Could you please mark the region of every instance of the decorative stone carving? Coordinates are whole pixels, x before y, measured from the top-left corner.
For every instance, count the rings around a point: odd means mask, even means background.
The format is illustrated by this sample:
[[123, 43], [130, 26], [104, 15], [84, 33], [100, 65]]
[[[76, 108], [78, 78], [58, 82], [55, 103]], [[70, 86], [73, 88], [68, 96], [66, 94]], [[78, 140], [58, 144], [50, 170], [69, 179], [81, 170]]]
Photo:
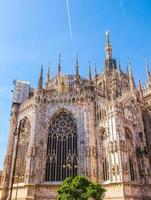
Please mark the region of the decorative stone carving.
[[[58, 72], [56, 76], [51, 78], [47, 73], [47, 78], [46, 87], [42, 87], [43, 73], [42, 69], [40, 74], [38, 88], [30, 88], [30, 93], [28, 99], [23, 103], [19, 105], [13, 104], [12, 109], [10, 123], [10, 132], [7, 152], [4, 164], [3, 175], [1, 180], [0, 195], [0, 199], [4, 200], [9, 199], [28, 199], [30, 194], [31, 199], [57, 199], [57, 190], [64, 178], [69, 176], [80, 175], [85, 175], [94, 180], [103, 184], [107, 191], [104, 199], [107, 200], [125, 199], [129, 200], [128, 195], [132, 199], [140, 199], [143, 195], [144, 199], [151, 199], [150, 187], [151, 179], [150, 175], [151, 149], [151, 113], [150, 109], [151, 105], [151, 86], [143, 89], [140, 84], [139, 88], [135, 87], [132, 71], [130, 65], [127, 73], [123, 72], [120, 66], [117, 66], [116, 60], [112, 58], [112, 47], [107, 32], [105, 67], [105, 71], [101, 74], [95, 73], [94, 79], [89, 75], [89, 79], [84, 78], [78, 74], [78, 63], [76, 63], [76, 75], [62, 75], [60, 61], [58, 67]], [[151, 79], [150, 71], [148, 72], [149, 81]], [[23, 122], [20, 127], [20, 122]]]

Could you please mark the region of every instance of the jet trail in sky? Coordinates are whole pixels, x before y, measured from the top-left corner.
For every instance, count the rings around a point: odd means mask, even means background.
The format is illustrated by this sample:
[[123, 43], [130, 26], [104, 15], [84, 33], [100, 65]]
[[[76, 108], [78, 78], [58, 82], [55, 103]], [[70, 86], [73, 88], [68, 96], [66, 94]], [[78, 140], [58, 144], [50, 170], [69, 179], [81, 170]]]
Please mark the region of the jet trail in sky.
[[68, 21], [70, 34], [71, 40], [73, 35], [72, 32], [71, 18], [70, 9], [69, 4], [69, 0], [66, 0], [67, 11], [68, 15]]
[[120, 6], [123, 17], [124, 21], [126, 21], [126, 17], [124, 8], [123, 3], [123, 1], [122, 0], [118, 0], [120, 1]]

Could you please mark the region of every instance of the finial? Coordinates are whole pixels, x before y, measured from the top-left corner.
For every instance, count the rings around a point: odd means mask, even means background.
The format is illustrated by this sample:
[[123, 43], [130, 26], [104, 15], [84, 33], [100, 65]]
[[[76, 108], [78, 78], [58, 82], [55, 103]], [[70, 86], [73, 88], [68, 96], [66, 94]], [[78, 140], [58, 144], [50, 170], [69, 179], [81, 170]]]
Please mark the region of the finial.
[[58, 76], [60, 76], [61, 70], [61, 54], [59, 54], [59, 58], [58, 67]]
[[75, 74], [77, 78], [79, 75], [79, 67], [78, 54], [76, 54], [76, 59], [75, 70]]
[[89, 60], [88, 73], [88, 80], [91, 81], [92, 80], [91, 69], [90, 61]]
[[106, 55], [106, 59], [111, 59], [112, 57], [112, 47], [110, 43], [110, 36], [109, 31], [106, 31], [106, 35], [105, 33], [106, 37], [106, 45], [105, 49]]
[[39, 78], [38, 83], [38, 89], [42, 89], [43, 87], [43, 65], [41, 65], [41, 69]]

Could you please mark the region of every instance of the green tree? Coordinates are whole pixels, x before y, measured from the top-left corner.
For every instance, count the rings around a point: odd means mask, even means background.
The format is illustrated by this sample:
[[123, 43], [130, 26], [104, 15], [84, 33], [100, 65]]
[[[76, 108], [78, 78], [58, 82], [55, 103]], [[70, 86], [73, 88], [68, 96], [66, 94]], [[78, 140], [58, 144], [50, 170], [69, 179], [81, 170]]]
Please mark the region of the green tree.
[[95, 200], [100, 200], [104, 197], [105, 191], [105, 190], [100, 184], [96, 183], [94, 183], [88, 180], [89, 179], [83, 176], [78, 176], [74, 178], [70, 177], [68, 179], [67, 177], [60, 188], [59, 187], [58, 194], [58, 200], [87, 200], [90, 198], [94, 199]]

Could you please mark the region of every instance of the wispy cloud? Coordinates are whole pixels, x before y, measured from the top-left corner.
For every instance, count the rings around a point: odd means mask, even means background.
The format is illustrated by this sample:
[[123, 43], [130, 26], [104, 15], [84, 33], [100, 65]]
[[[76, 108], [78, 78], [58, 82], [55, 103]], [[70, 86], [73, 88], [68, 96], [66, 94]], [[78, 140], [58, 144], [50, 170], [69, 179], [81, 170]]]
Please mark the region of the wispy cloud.
[[123, 0], [119, 0], [120, 4], [121, 11], [123, 18], [124, 22], [126, 22], [126, 16], [124, 7], [123, 2]]
[[68, 17], [68, 21], [70, 34], [71, 40], [73, 36], [72, 32], [72, 29], [71, 16], [69, 4], [69, 0], [66, 0], [67, 11]]

